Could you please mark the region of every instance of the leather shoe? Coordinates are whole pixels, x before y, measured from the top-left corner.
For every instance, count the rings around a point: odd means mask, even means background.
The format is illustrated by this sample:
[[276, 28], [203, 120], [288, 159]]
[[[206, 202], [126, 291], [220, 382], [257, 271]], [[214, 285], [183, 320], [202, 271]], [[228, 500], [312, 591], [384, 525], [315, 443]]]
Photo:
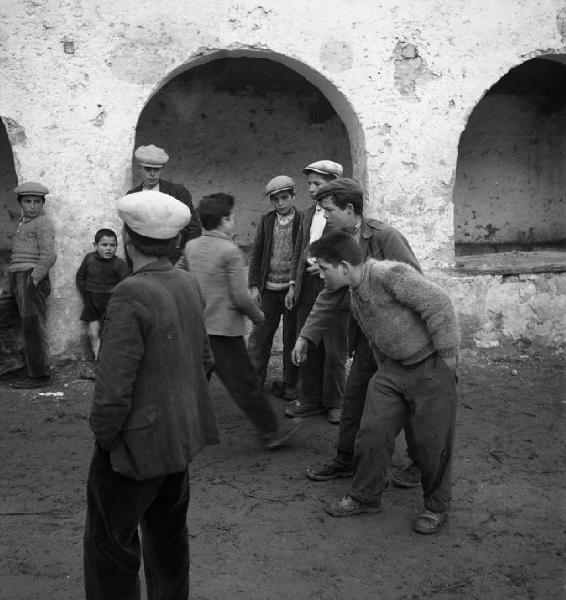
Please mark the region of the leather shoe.
[[433, 534], [439, 531], [447, 520], [448, 516], [448, 512], [443, 512], [437, 513], [426, 510], [416, 518], [413, 524], [414, 531], [424, 534]]
[[27, 377], [24, 379], [18, 380], [12, 383], [11, 382], [11, 387], [18, 389], [34, 389], [49, 386], [51, 383], [51, 376], [47, 375], [48, 376], [32, 377]]
[[297, 400], [293, 401], [290, 407], [285, 409], [285, 415], [291, 418], [312, 416], [316, 415], [323, 414], [326, 410], [322, 405], [302, 403], [301, 401]]
[[352, 477], [353, 475], [353, 470], [351, 466], [339, 466], [334, 463], [329, 463], [316, 470], [310, 467], [306, 469], [305, 476], [313, 481], [326, 481], [334, 479]]
[[341, 500], [330, 503], [325, 507], [325, 511], [330, 515], [334, 517], [347, 517], [367, 513], [375, 513], [382, 512], [383, 509], [380, 501], [373, 503], [365, 503], [357, 501], [349, 495], [345, 495]]

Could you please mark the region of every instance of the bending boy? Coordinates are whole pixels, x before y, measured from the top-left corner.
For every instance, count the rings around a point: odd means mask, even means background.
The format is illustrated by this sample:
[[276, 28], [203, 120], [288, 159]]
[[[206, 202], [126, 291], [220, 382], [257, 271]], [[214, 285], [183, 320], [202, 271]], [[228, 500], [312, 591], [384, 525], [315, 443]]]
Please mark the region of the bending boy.
[[458, 325], [453, 305], [446, 292], [407, 264], [391, 261], [363, 260], [360, 246], [348, 233], [337, 231], [330, 233], [311, 245], [310, 253], [316, 259], [326, 286], [330, 290], [350, 287], [353, 312], [374, 353], [379, 368], [370, 381], [364, 410], [354, 448], [354, 474], [352, 490], [340, 500], [327, 505], [326, 510], [331, 516], [342, 517], [381, 511], [381, 496], [387, 485], [387, 475], [396, 436], [404, 426], [409, 429], [413, 443], [413, 457], [420, 469], [425, 509], [412, 526], [418, 533], [434, 533], [440, 530], [447, 518], [451, 499], [451, 472], [457, 398], [456, 371], [458, 355]]

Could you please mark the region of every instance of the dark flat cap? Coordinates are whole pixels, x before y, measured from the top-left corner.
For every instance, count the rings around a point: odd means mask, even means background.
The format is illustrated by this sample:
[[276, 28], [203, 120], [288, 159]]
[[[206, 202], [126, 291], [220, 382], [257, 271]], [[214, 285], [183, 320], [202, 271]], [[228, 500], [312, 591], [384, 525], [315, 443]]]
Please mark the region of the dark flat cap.
[[314, 200], [318, 201], [327, 196], [337, 192], [343, 192], [355, 196], [363, 197], [363, 191], [359, 183], [352, 179], [348, 178], [338, 178], [325, 183], [319, 187]]

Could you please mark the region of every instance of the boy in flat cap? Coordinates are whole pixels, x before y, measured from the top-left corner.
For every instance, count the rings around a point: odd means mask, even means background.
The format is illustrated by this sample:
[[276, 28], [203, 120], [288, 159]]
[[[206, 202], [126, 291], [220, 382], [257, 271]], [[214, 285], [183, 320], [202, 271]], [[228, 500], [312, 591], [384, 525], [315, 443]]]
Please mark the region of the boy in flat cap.
[[178, 245], [171, 253], [169, 257], [174, 265], [182, 255], [183, 249], [187, 241], [201, 236], [202, 230], [199, 218], [195, 212], [190, 192], [181, 184], [172, 183], [161, 178], [161, 170], [169, 160], [169, 156], [164, 150], [153, 145], [138, 147], [134, 153], [142, 183], [126, 193], [130, 194], [145, 190], [158, 191], [169, 195], [177, 199], [187, 206], [191, 212], [192, 217], [188, 225], [182, 229]]
[[244, 341], [245, 315], [256, 325], [264, 323], [264, 314], [248, 291], [243, 254], [232, 239], [234, 227], [234, 198], [228, 194], [218, 193], [203, 197], [198, 208], [204, 232], [201, 237], [188, 242], [185, 248], [184, 259], [179, 265], [189, 269], [196, 277], [206, 298], [205, 319], [215, 363], [214, 370], [232, 398], [257, 430], [264, 449], [271, 450], [287, 443], [299, 427], [300, 422], [290, 426], [282, 423], [262, 391]]
[[248, 278], [248, 284], [252, 298], [260, 304], [265, 317], [264, 323], [255, 326], [248, 341], [248, 348], [251, 360], [258, 374], [260, 385], [264, 385], [274, 336], [283, 316], [283, 381], [273, 381], [272, 393], [287, 400], [293, 400], [297, 398], [296, 386], [298, 377], [298, 368], [291, 362], [291, 353], [296, 337], [296, 309], [288, 310], [285, 306], [285, 300], [289, 287], [291, 261], [300, 221], [300, 213], [293, 205], [295, 194], [295, 183], [293, 179], [283, 174], [270, 180], [265, 187], [265, 194], [271, 202], [274, 209], [262, 216], [258, 225], [250, 256]]
[[[326, 413], [329, 423], [339, 424], [342, 410], [342, 400], [346, 376], [345, 364], [347, 351], [347, 325], [349, 318], [349, 309], [346, 305], [343, 310], [336, 312], [334, 324], [326, 330], [319, 344], [310, 348], [308, 355], [300, 370], [300, 398], [294, 401], [292, 406], [286, 409], [285, 414], [290, 417], [302, 417]], [[324, 285], [320, 279], [317, 265], [309, 259], [307, 251], [309, 244], [320, 238], [327, 226], [323, 211], [316, 199], [316, 193], [320, 186], [341, 176], [343, 169], [341, 165], [329, 160], [321, 160], [306, 166], [303, 171], [306, 175], [313, 204], [303, 212], [292, 259], [289, 290], [286, 297], [286, 305], [288, 309], [297, 306], [297, 325], [300, 331]]]
[[337, 518], [381, 511], [381, 497], [388, 484], [387, 475], [396, 436], [404, 426], [409, 430], [414, 444], [415, 458], [422, 474], [422, 485], [425, 510], [413, 522], [413, 529], [421, 534], [437, 533], [446, 521], [451, 499], [451, 471], [457, 402], [458, 398], [456, 380], [459, 334], [455, 310], [447, 293], [408, 264], [394, 261], [369, 259], [364, 263], [361, 248], [352, 235], [342, 231], [333, 231], [312, 244], [310, 251], [317, 261], [328, 290], [349, 289], [354, 315], [366, 337], [379, 367], [370, 381], [360, 427], [356, 437], [353, 462], [354, 472], [352, 490], [340, 500], [327, 505], [326, 512]]
[[[364, 218], [363, 213], [363, 189], [354, 179], [338, 178], [327, 183], [319, 188], [316, 195], [333, 230], [347, 231], [360, 245], [364, 260], [371, 258], [378, 260], [391, 260], [406, 263], [420, 272], [420, 266], [407, 240], [400, 232], [380, 221]], [[351, 317], [348, 332], [349, 353], [354, 357], [347, 380], [343, 400], [343, 413], [340, 421], [336, 455], [331, 462], [320, 467], [307, 469], [306, 476], [312, 480], [319, 481], [351, 476], [355, 437], [358, 431], [365, 403], [368, 384], [377, 367], [367, 338]], [[310, 344], [316, 346], [327, 328], [331, 326], [340, 307], [350, 303], [349, 289], [330, 290], [325, 287], [318, 296], [314, 306], [299, 334], [293, 353], [295, 359], [303, 360]], [[403, 469], [397, 468], [393, 471], [392, 482], [399, 487], [416, 487], [420, 485], [420, 469], [412, 462]], [[406, 431], [407, 445], [411, 456], [411, 444], [410, 433]]]
[[51, 380], [46, 322], [47, 300], [51, 290], [49, 271], [56, 261], [53, 223], [44, 213], [45, 197], [50, 191], [39, 182], [25, 182], [14, 189], [21, 208], [21, 217], [14, 238], [9, 268], [11, 290], [16, 302], [21, 319], [27, 377], [13, 383], [13, 387], [27, 389], [42, 387], [50, 384]]
[[207, 376], [213, 365], [203, 314], [204, 301], [194, 276], [174, 267], [167, 257], [177, 243], [178, 231], [186, 226], [191, 216], [188, 208], [176, 199], [156, 191], [146, 191], [125, 196], [118, 203], [118, 214], [124, 222], [122, 233], [125, 248], [132, 261], [134, 273], [115, 287], [108, 305], [104, 321], [90, 422], [96, 441], [87, 481], [87, 507], [84, 540], [84, 579], [87, 600], [140, 600], [139, 570], [141, 558], [138, 530], [140, 526], [148, 598], [171, 598], [186, 600], [189, 596], [189, 540], [186, 520], [190, 493], [188, 467], [192, 459], [204, 446], [218, 443], [218, 434], [209, 396]]

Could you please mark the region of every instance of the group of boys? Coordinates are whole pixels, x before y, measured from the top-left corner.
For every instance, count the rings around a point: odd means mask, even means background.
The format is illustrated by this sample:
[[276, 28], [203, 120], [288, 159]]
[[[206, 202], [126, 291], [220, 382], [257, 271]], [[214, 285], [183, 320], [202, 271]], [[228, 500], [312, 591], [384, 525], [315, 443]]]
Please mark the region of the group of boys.
[[[85, 531], [85, 585], [88, 598], [139, 598], [140, 547], [137, 530], [141, 525], [148, 597], [188, 598], [188, 534], [185, 521], [189, 498], [188, 464], [199, 449], [219, 440], [207, 386], [213, 369], [257, 431], [262, 446], [269, 451], [284, 444], [294, 435], [303, 417], [322, 414], [339, 426], [337, 454], [329, 464], [309, 468], [306, 474], [313, 482], [353, 476], [351, 492], [325, 508], [329, 515], [343, 517], [380, 511], [396, 435], [404, 428], [410, 467], [394, 474], [393, 482], [404, 488], [422, 484], [425, 510], [412, 524], [415, 532], [436, 534], [446, 521], [450, 499], [450, 476], [457, 396], [456, 383], [458, 332], [454, 309], [446, 292], [424, 277], [407, 240], [394, 228], [363, 216], [363, 190], [355, 180], [344, 178], [341, 165], [325, 159], [304, 167], [313, 203], [301, 214], [294, 206], [296, 190], [293, 178], [277, 175], [264, 188], [274, 208], [259, 220], [247, 277], [243, 254], [233, 241], [234, 197], [220, 193], [204, 196], [195, 212], [188, 190], [159, 178], [168, 157], [163, 150], [150, 145], [135, 151], [144, 182], [118, 202], [118, 213], [124, 223], [122, 235], [132, 275], [110, 290], [127, 272], [115, 255], [117, 238], [110, 229], [97, 232], [95, 251], [85, 258], [76, 278], [84, 298], [83, 320], [104, 316], [100, 345], [98, 324], [88, 328], [98, 362], [91, 422], [96, 441], [87, 484], [87, 519]], [[272, 383], [272, 393], [289, 401], [286, 424], [279, 418], [263, 390], [274, 336], [283, 316], [283, 379]], [[27, 271], [13, 264], [14, 277], [43, 281], [55, 259], [52, 242], [49, 267], [44, 256]], [[21, 227], [45, 215], [26, 212], [28, 191], [16, 190], [22, 207]], [[20, 307], [29, 292], [15, 281], [14, 291]], [[255, 325], [246, 348], [244, 315]], [[346, 378], [346, 355], [354, 355], [350, 371]]]

